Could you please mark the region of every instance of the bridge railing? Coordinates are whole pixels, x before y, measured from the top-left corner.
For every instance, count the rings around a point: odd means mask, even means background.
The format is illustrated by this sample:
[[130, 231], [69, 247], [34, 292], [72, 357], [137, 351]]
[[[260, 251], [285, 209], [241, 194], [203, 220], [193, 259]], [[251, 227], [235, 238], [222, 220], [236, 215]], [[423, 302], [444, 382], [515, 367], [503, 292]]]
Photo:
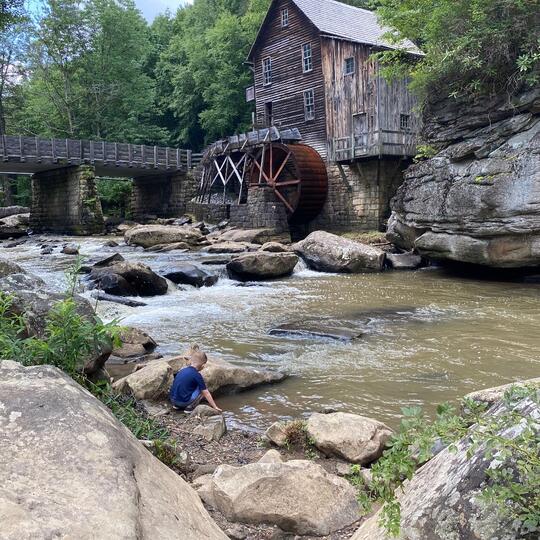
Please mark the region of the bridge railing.
[[186, 170], [193, 168], [200, 161], [201, 155], [193, 154], [191, 150], [174, 148], [111, 142], [63, 139], [44, 139], [35, 137], [9, 136], [3, 135], [0, 141], [0, 158], [4, 161], [11, 161], [15, 159], [22, 161], [64, 163], [76, 165], [81, 164], [100, 164], [121, 167], [128, 167]]

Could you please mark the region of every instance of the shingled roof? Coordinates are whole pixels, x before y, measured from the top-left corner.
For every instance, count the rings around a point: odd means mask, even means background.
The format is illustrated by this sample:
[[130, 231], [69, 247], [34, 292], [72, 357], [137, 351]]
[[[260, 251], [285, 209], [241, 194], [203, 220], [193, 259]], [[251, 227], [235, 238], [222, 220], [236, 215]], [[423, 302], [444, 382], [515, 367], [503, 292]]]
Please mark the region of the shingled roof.
[[[413, 54], [422, 55], [423, 53], [410, 40], [405, 40], [399, 44], [388, 43], [382, 36], [390, 30], [378, 24], [376, 13], [333, 0], [292, 0], [300, 10], [323, 35], [342, 39], [358, 43], [393, 49], [403, 49]], [[266, 17], [259, 33], [259, 35], [266, 22]], [[252, 57], [253, 47], [248, 56]], [[258, 40], [258, 35], [254, 47]]]

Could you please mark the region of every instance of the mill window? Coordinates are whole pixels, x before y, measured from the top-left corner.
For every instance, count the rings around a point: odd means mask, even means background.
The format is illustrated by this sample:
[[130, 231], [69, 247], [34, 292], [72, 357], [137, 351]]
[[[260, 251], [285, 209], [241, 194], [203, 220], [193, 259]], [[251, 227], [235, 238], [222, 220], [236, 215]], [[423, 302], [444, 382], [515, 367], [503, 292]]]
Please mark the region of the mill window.
[[400, 114], [400, 130], [405, 131], [409, 131], [410, 129], [410, 115], [406, 114]]
[[281, 27], [284, 28], [288, 27], [289, 23], [289, 14], [288, 9], [282, 9], [281, 14]]
[[266, 85], [270, 85], [272, 82], [272, 61], [270, 57], [263, 59], [263, 84]]
[[345, 76], [354, 74], [355, 72], [355, 57], [345, 58], [344, 74]]
[[308, 90], [303, 92], [304, 100], [305, 120], [307, 121], [315, 119], [315, 107], [314, 94], [314, 90]]
[[312, 50], [311, 44], [310, 43], [302, 45], [302, 59], [303, 71], [304, 73], [312, 71], [313, 67]]

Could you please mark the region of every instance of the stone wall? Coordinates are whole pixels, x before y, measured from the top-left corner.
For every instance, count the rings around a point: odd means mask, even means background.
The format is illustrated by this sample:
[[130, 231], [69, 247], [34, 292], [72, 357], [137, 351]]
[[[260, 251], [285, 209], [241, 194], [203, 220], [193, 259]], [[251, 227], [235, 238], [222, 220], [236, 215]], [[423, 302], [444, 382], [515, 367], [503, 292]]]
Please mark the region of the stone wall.
[[327, 201], [320, 215], [309, 224], [309, 230], [325, 229], [330, 230], [379, 230], [383, 228], [386, 220], [390, 214], [390, 201], [403, 179], [402, 173], [408, 162], [402, 159], [388, 157], [380, 160], [376, 158], [343, 165], [330, 162], [327, 166], [329, 187]]
[[194, 215], [196, 219], [210, 223], [217, 223], [223, 220], [228, 220], [232, 226], [244, 228], [270, 228], [280, 232], [288, 230], [287, 216], [284, 206], [278, 202], [272, 189], [265, 186], [250, 186], [248, 194], [247, 204], [214, 204], [200, 203], [192, 201], [187, 206], [187, 211]]
[[92, 167], [84, 166], [76, 166], [35, 173], [32, 178], [32, 203], [30, 219], [30, 229], [39, 232], [50, 232], [83, 235], [94, 234], [103, 232], [104, 228], [103, 214], [95, 182], [95, 173]]
[[132, 218], [138, 221], [143, 221], [150, 216], [161, 217], [178, 217], [186, 213], [188, 202], [195, 196], [197, 183], [195, 178], [189, 174], [177, 174], [173, 175], [159, 175], [134, 178], [131, 205]]

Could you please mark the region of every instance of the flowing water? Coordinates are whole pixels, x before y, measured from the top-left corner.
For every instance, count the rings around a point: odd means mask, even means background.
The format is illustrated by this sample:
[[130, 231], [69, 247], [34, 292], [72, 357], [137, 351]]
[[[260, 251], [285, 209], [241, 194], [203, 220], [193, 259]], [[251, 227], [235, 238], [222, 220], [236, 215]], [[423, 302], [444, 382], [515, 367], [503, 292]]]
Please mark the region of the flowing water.
[[[297, 417], [326, 407], [368, 415], [396, 427], [402, 406], [425, 405], [430, 411], [437, 403], [456, 399], [471, 391], [520, 379], [540, 376], [540, 285], [459, 278], [435, 268], [413, 272], [354, 275], [337, 275], [312, 272], [300, 264], [292, 277], [282, 280], [242, 286], [226, 277], [222, 267], [205, 267], [222, 275], [216, 286], [198, 289], [187, 286], [162, 296], [144, 299], [148, 306], [133, 308], [101, 302], [97, 310], [104, 319], [120, 318], [122, 324], [136, 326], [149, 332], [160, 345], [158, 352], [165, 354], [182, 352], [192, 343], [198, 343], [202, 349], [239, 365], [286, 369], [292, 376], [282, 383], [219, 399], [218, 404], [229, 411], [230, 419], [246, 427], [264, 427], [276, 419]], [[45, 279], [50, 286], [62, 290], [64, 283], [63, 271], [73, 261], [72, 257], [56, 254], [42, 257], [37, 243], [33, 241], [0, 252]], [[93, 261], [119, 251], [126, 259], [143, 262], [157, 270], [173, 261], [201, 262], [210, 256], [194, 253], [152, 254], [132, 247], [103, 248], [104, 238], [85, 238], [75, 240], [81, 244], [81, 253]], [[314, 337], [292, 338], [268, 335], [271, 329], [285, 323], [318, 325], [324, 328], [342, 326], [363, 333], [361, 338], [348, 342]], [[74, 239], [57, 239], [57, 244]]]

